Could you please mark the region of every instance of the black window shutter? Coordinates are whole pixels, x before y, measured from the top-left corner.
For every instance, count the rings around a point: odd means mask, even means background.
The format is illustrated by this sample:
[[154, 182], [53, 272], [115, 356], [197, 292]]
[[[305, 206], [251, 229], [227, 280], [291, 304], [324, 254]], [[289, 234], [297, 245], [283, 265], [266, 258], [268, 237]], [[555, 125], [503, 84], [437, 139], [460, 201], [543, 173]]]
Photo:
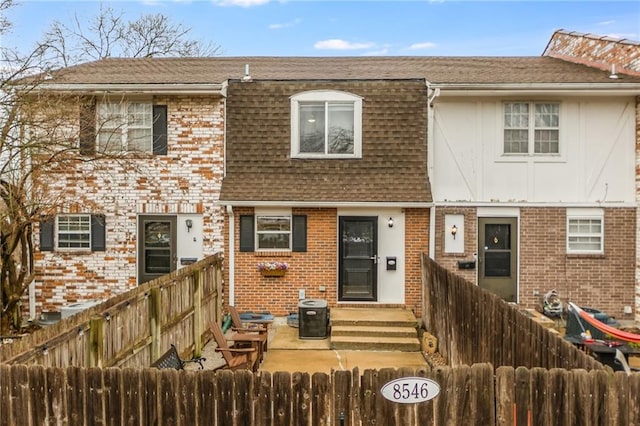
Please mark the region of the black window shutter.
[[105, 251], [106, 247], [105, 216], [103, 215], [91, 215], [91, 246], [92, 251]]
[[294, 215], [292, 218], [293, 221], [292, 226], [293, 235], [292, 236], [292, 251], [297, 252], [307, 252], [307, 215]]
[[167, 105], [153, 105], [153, 155], [167, 155]]
[[79, 124], [80, 122], [79, 137], [79, 151], [81, 155], [92, 155], [95, 153], [96, 143], [96, 106], [95, 101], [82, 103], [80, 107], [80, 117]]
[[40, 251], [53, 251], [54, 247], [54, 234], [55, 218], [52, 216], [44, 219], [40, 221]]
[[254, 228], [255, 227], [253, 215], [240, 215], [240, 246], [239, 248], [240, 252], [253, 252], [254, 250], [255, 235]]

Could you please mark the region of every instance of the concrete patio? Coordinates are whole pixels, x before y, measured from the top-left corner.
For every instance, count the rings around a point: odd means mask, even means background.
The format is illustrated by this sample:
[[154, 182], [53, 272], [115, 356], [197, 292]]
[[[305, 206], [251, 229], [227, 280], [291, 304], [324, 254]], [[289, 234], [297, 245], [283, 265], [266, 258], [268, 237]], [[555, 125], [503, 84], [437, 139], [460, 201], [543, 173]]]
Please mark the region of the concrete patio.
[[264, 360], [260, 367], [261, 371], [275, 372], [280, 371], [313, 373], [318, 372], [329, 373], [333, 370], [351, 370], [356, 367], [361, 371], [368, 369], [411, 367], [415, 368], [428, 366], [422, 352], [381, 351], [361, 350], [330, 350], [330, 339], [298, 339], [298, 329], [287, 325], [285, 319], [277, 318], [273, 325], [272, 335], [269, 345], [269, 349], [265, 354]]
[[[320, 339], [299, 339], [298, 334], [298, 328], [287, 325], [286, 317], [276, 317], [269, 327], [269, 338], [268, 349], [258, 371], [267, 371], [271, 373], [279, 371], [312, 373], [316, 372], [329, 373], [333, 370], [351, 370], [356, 367], [361, 371], [369, 369], [412, 367], [413, 368], [424, 367], [428, 365], [421, 351], [414, 352], [359, 350], [330, 350], [330, 338]], [[212, 339], [203, 350], [203, 356], [207, 359], [204, 364], [205, 369], [214, 369], [224, 365], [223, 357], [215, 350], [216, 344]], [[197, 365], [187, 364], [189, 370], [198, 369]]]

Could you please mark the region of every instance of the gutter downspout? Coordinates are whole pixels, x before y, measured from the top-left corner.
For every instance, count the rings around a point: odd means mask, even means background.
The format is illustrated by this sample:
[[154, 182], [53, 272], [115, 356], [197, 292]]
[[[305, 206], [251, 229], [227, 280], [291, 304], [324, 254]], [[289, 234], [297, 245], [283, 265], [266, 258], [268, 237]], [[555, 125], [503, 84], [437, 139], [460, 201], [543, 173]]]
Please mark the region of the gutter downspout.
[[226, 101], [227, 97], [228, 81], [224, 81], [221, 92], [223, 96], [223, 178], [226, 177], [226, 167], [227, 161], [226, 163], [227, 153], [227, 131], [226, 127], [227, 121], [227, 106]]
[[[430, 182], [433, 182], [434, 154], [434, 115], [433, 103], [440, 94], [440, 88], [432, 89], [430, 83], [426, 80], [427, 94], [428, 95], [427, 110], [428, 115], [427, 122], [427, 175]], [[436, 224], [436, 203], [435, 202], [430, 210], [429, 239], [429, 256], [431, 259], [435, 259], [435, 246]]]
[[228, 234], [229, 236], [227, 261], [228, 275], [228, 287], [229, 305], [234, 306], [235, 292], [235, 262], [234, 249], [235, 221], [233, 209], [232, 205], [227, 205], [226, 210], [228, 217]]

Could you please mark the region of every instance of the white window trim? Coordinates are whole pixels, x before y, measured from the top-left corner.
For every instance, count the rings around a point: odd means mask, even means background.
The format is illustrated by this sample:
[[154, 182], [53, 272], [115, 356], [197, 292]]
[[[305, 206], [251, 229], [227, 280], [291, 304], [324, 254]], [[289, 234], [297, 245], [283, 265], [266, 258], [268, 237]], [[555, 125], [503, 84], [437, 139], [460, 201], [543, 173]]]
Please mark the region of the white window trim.
[[[91, 214], [60, 214], [56, 216], [55, 229], [55, 250], [60, 251], [84, 251], [91, 250], [92, 246], [91, 218]], [[88, 218], [89, 222], [89, 228], [87, 232], [72, 231], [62, 232], [64, 234], [88, 234], [89, 238], [88, 243], [88, 247], [60, 247], [60, 234], [59, 221], [61, 217], [84, 217]]]
[[[362, 158], [362, 108], [363, 98], [346, 92], [329, 90], [317, 90], [300, 93], [295, 95], [290, 98], [291, 102], [291, 158], [308, 158], [331, 159], [345, 159]], [[299, 102], [310, 102], [308, 101], [323, 102], [353, 102], [354, 108], [354, 152], [350, 154], [301, 153], [299, 151], [300, 144], [299, 137]]]
[[[561, 101], [555, 100], [505, 100], [496, 104], [499, 109], [500, 118], [497, 122], [496, 152], [497, 154], [496, 162], [520, 162], [551, 163], [566, 162], [566, 142], [563, 137], [565, 133], [562, 131], [564, 120], [563, 105]], [[530, 118], [533, 113], [536, 104], [557, 104], [559, 107], [559, 124], [558, 128], [559, 146], [559, 153], [534, 153], [534, 132], [530, 131], [529, 134], [528, 153], [504, 153], [505, 105], [513, 103], [527, 103], [530, 107]], [[535, 130], [536, 129], [530, 125], [529, 130]]]
[[[130, 104], [145, 104], [149, 106], [151, 115], [150, 120], [150, 129], [151, 137], [148, 149], [140, 152], [145, 153], [153, 153], [153, 125], [154, 121], [153, 112], [153, 102], [148, 99], [127, 99], [126, 101], [113, 99], [108, 99], [98, 102], [96, 110], [96, 121], [98, 125], [98, 130], [96, 133], [96, 147], [101, 150], [100, 140], [100, 130], [104, 129], [105, 132], [112, 131], [116, 132], [120, 134], [121, 141], [124, 141], [123, 152], [133, 152], [129, 150], [129, 136], [128, 109]], [[120, 106], [120, 117], [122, 121], [116, 126], [109, 126], [108, 123], [102, 123], [100, 107], [105, 104], [116, 104]], [[130, 128], [137, 130], [147, 128], [144, 126], [134, 126]]]
[[[601, 209], [567, 209], [566, 234], [566, 248], [567, 254], [604, 254], [604, 229], [605, 225], [604, 218], [604, 211]], [[601, 231], [599, 235], [600, 239], [600, 250], [578, 250], [570, 248], [569, 237], [574, 235], [569, 232], [571, 220], [580, 220], [578, 219], [599, 220], [601, 225]], [[594, 237], [595, 234], [588, 234]]]
[[[254, 243], [256, 252], [292, 252], [293, 236], [293, 230], [292, 211], [289, 209], [256, 209], [254, 212], [255, 221], [254, 226], [255, 231], [254, 234]], [[260, 248], [259, 246], [258, 217], [284, 218], [288, 218], [289, 222], [289, 248]]]

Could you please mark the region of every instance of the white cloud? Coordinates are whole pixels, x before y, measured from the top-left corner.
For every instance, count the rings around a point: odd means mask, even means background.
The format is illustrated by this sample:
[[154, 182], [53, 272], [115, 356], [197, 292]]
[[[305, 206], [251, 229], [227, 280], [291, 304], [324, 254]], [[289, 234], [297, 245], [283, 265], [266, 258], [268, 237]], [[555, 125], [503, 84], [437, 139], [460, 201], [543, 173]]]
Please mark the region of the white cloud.
[[220, 6], [237, 6], [247, 8], [262, 5], [267, 3], [271, 0], [212, 0], [213, 4]]
[[352, 50], [369, 49], [375, 47], [375, 44], [370, 42], [364, 43], [359, 43], [349, 42], [344, 40], [338, 39], [329, 39], [325, 40], [319, 41], [314, 44], [314, 48], [322, 50]]
[[298, 18], [294, 20], [286, 23], [283, 23], [271, 24], [267, 27], [270, 29], [279, 29], [291, 27], [295, 26], [301, 23], [303, 21], [302, 20]]
[[406, 49], [409, 50], [422, 50], [429, 49], [433, 48], [437, 46], [435, 43], [431, 42], [422, 42], [420, 43], [415, 43], [411, 45]]
[[617, 22], [613, 20], [610, 20], [606, 21], [602, 21], [597, 23], [596, 25], [600, 26], [604, 26], [611, 25], [616, 23]]

